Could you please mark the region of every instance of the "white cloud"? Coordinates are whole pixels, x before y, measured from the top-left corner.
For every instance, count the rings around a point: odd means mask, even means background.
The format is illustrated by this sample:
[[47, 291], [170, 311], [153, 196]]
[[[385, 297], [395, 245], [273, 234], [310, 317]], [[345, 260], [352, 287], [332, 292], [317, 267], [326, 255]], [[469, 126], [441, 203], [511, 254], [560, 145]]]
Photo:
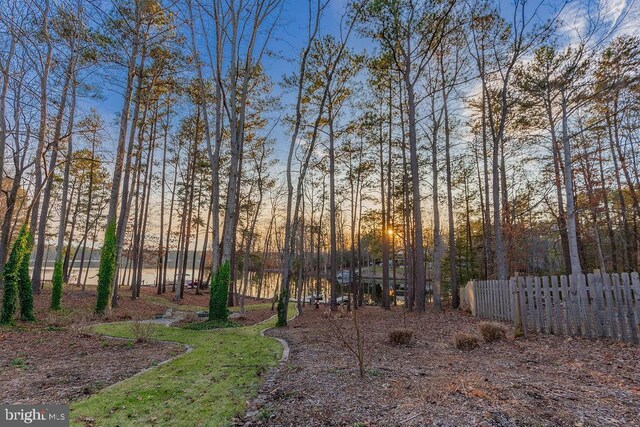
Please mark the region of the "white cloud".
[[627, 7], [627, 0], [601, 0], [600, 5], [602, 16], [604, 20], [612, 25], [612, 26], [616, 24], [622, 15], [625, 11]]

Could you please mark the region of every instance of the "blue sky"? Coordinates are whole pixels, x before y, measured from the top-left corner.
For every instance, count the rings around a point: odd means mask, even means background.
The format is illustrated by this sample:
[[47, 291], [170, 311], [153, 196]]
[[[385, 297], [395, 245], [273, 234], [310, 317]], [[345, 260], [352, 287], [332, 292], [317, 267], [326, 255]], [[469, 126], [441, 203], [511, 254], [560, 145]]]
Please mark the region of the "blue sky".
[[[307, 33], [308, 4], [307, 0], [285, 0], [279, 20], [269, 45], [269, 50], [274, 54], [266, 56], [263, 60], [264, 68], [273, 81], [275, 96], [280, 98], [283, 108], [281, 112], [275, 112], [274, 117], [291, 112], [291, 105], [294, 101], [293, 94], [283, 92], [279, 84], [285, 74], [290, 74], [297, 68], [296, 59], [299, 52], [304, 46]], [[561, 15], [563, 23], [560, 30], [569, 42], [576, 39], [576, 34], [584, 30], [589, 22], [589, 16], [593, 17], [597, 10], [602, 20], [615, 29], [617, 34], [637, 34], [640, 22], [640, 0], [573, 0], [565, 6]], [[112, 81], [101, 82], [103, 100], [82, 100], [83, 107], [94, 107], [103, 115], [108, 125], [110, 141], [105, 144], [105, 150], [113, 152], [117, 135], [116, 115], [121, 109], [122, 98], [119, 87], [113, 84], [117, 79], [124, 80], [124, 75], [114, 75]], [[332, 0], [322, 18], [321, 34], [332, 34], [339, 38], [341, 18], [344, 14], [347, 0]], [[282, 125], [278, 125], [271, 135], [276, 141], [275, 155], [280, 159], [286, 158], [289, 142], [288, 130]], [[357, 33], [353, 33], [349, 45], [356, 51], [372, 51], [376, 48], [371, 41], [359, 37]], [[541, 18], [548, 17], [553, 9], [558, 9], [564, 2], [551, 0], [540, 11]], [[499, 6], [504, 16], [508, 18], [513, 9], [512, 0], [501, 1]], [[531, 1], [532, 5], [539, 2]], [[619, 23], [624, 17], [624, 23]]]

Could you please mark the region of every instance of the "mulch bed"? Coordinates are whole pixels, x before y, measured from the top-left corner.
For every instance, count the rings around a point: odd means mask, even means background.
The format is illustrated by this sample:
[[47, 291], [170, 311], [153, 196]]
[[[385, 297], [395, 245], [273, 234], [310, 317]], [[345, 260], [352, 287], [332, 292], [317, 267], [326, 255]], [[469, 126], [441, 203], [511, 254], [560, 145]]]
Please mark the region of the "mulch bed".
[[133, 301], [122, 293], [118, 306], [105, 316], [98, 316], [93, 313], [96, 299], [96, 291], [64, 291], [62, 298], [62, 311], [56, 312], [49, 311], [50, 291], [44, 290], [34, 297], [35, 314], [38, 322], [16, 322], [16, 326], [0, 328], [0, 402], [13, 404], [24, 403], [67, 403], [93, 393], [109, 385], [131, 376], [140, 371], [183, 352], [185, 347], [176, 344], [156, 342], [136, 343], [96, 336], [88, 333], [88, 326], [95, 323], [151, 318], [157, 313], [162, 313], [166, 308], [140, 300]]
[[20, 332], [7, 332], [0, 334], [0, 403], [9, 404], [65, 404], [92, 394], [107, 386], [129, 377], [145, 369], [184, 352], [184, 347], [176, 344], [156, 342], [138, 343], [95, 336], [72, 330], [57, 331], [35, 330], [28, 333]]
[[414, 341], [408, 346], [392, 346], [388, 340], [388, 331], [405, 325], [400, 307], [388, 312], [374, 306], [359, 311], [362, 332], [366, 340], [365, 355], [370, 360], [365, 378], [359, 378], [356, 359], [345, 347], [340, 337], [355, 343], [354, 321], [347, 315], [329, 320], [322, 310], [307, 310], [286, 328], [269, 330], [266, 334], [286, 339], [291, 347], [290, 359], [270, 373], [258, 396], [251, 404], [246, 417], [236, 423], [243, 425], [302, 426], [359, 425], [364, 426], [475, 426], [640, 425], [640, 348], [610, 341], [544, 336], [513, 339], [512, 333], [505, 342], [483, 343], [473, 351], [463, 352], [452, 347], [452, 336], [457, 332], [477, 332], [478, 320], [462, 313], [447, 310], [443, 313], [406, 314], [406, 326], [414, 331]]

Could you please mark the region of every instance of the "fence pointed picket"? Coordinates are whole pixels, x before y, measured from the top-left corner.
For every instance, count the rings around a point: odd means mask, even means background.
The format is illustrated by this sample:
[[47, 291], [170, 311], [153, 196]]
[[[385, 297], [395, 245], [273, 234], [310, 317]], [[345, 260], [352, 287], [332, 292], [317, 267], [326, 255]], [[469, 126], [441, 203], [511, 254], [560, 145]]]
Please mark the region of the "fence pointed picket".
[[497, 315], [497, 319], [502, 320], [504, 320], [504, 315], [502, 297], [502, 291], [501, 282], [500, 280], [496, 280], [496, 301], [498, 310]]
[[619, 274], [615, 273], [611, 275], [612, 282], [612, 286], [614, 291], [615, 299], [615, 305], [618, 319], [618, 323], [620, 330], [620, 334], [622, 341], [628, 342], [628, 340], [626, 319], [625, 318], [624, 303]]
[[572, 321], [571, 314], [571, 301], [569, 288], [568, 284], [568, 280], [567, 276], [562, 275], [560, 278], [562, 296], [563, 312], [564, 318], [566, 325], [567, 335], [573, 336], [574, 332], [574, 325]]
[[495, 279], [494, 284], [494, 296], [495, 300], [496, 312], [494, 318], [499, 319], [501, 319], [501, 311], [500, 296], [499, 281]]
[[522, 333], [526, 338], [528, 330], [529, 325], [527, 317], [526, 291], [525, 283], [525, 279], [519, 276], [516, 281], [516, 285], [518, 294], [520, 315], [520, 319], [522, 327]]
[[609, 335], [607, 328], [607, 319], [605, 314], [602, 281], [600, 274], [589, 274], [588, 279], [590, 292], [593, 297], [592, 303], [594, 306], [596, 316], [595, 316], [597, 332], [600, 337], [605, 337]]
[[504, 310], [503, 297], [502, 299], [503, 293], [502, 283], [499, 279], [496, 282], [496, 293], [497, 305], [498, 309], [497, 318], [500, 320], [504, 320]]
[[513, 302], [510, 297], [509, 288], [509, 281], [504, 281], [504, 287], [505, 291], [503, 295], [504, 295], [505, 310], [506, 320], [508, 320], [511, 318], [511, 314]]
[[488, 295], [489, 297], [488, 291], [488, 287], [486, 282], [485, 282], [483, 287], [484, 305], [483, 317], [485, 317], [485, 319], [488, 315], [489, 304], [488, 303]]
[[482, 283], [483, 282], [479, 281], [476, 284], [477, 304], [477, 316], [482, 318], [482, 314], [484, 309], [483, 304], [484, 304], [482, 292]]
[[630, 336], [631, 341], [634, 345], [638, 343], [638, 322], [635, 316], [634, 307], [633, 296], [631, 290], [631, 282], [630, 278], [629, 273], [623, 273], [621, 278], [625, 295], [624, 296], [627, 322], [629, 326]]
[[553, 305], [553, 315], [555, 319], [555, 323], [553, 325], [553, 333], [559, 335], [563, 335], [562, 320], [562, 309], [560, 295], [559, 296], [558, 277], [556, 276], [551, 276], [551, 281]]
[[584, 324], [584, 332], [588, 338], [593, 338], [592, 330], [589, 301], [587, 290], [586, 276], [584, 274], [580, 274], [578, 279], [579, 283], [579, 305], [581, 314]]
[[608, 318], [609, 328], [609, 336], [615, 339], [619, 339], [616, 313], [613, 292], [611, 285], [611, 279], [609, 274], [605, 273], [601, 273], [601, 278], [603, 287], [604, 297], [606, 305], [605, 311]]
[[586, 326], [585, 317], [582, 310], [582, 289], [581, 276], [576, 274], [571, 276], [574, 277], [575, 299], [575, 305], [574, 305], [576, 312], [577, 322], [580, 326], [579, 330], [581, 335], [586, 336]]
[[537, 318], [535, 308], [535, 300], [533, 282], [533, 277], [526, 277], [527, 293], [527, 302], [529, 310], [529, 323], [531, 331], [535, 332], [538, 330], [537, 325]]
[[579, 285], [579, 280], [577, 275], [568, 275], [569, 283], [569, 292], [570, 310], [570, 314], [574, 328], [574, 335], [583, 335], [584, 331], [582, 319], [581, 314], [579, 308], [579, 293], [578, 289]]
[[484, 282], [483, 287], [483, 298], [484, 302], [483, 317], [487, 317], [488, 307], [488, 295], [487, 284], [488, 283]]
[[496, 293], [496, 284], [495, 280], [492, 280], [490, 284], [491, 292], [492, 317], [493, 318], [497, 317], [498, 311]]
[[485, 317], [490, 317], [490, 312], [491, 306], [490, 299], [491, 295], [490, 290], [490, 281], [486, 281], [488, 282], [485, 282], [485, 302], [486, 306], [485, 311]]
[[510, 318], [513, 323], [516, 334], [522, 333], [522, 325], [520, 319], [519, 307], [517, 291], [517, 286], [516, 282], [517, 278], [511, 277], [508, 283], [510, 307]]
[[542, 290], [543, 294], [542, 296], [545, 314], [545, 333], [549, 334], [553, 332], [552, 320], [551, 309], [551, 304], [552, 306], [550, 291], [551, 293], [551, 288], [549, 282], [549, 277], [545, 276], [542, 279]]
[[505, 289], [503, 285], [503, 281], [498, 279], [497, 283], [498, 297], [499, 315], [499, 319], [501, 320], [505, 320], [507, 316], [505, 314], [506, 310], [505, 308], [504, 297]]
[[543, 313], [542, 300], [541, 280], [540, 277], [535, 277], [534, 279], [535, 291], [535, 295], [536, 311], [539, 333], [545, 333], [545, 326]]
[[633, 299], [634, 303], [634, 309], [636, 316], [636, 320], [640, 320], [640, 277], [637, 272], [630, 273], [632, 290], [634, 297]]

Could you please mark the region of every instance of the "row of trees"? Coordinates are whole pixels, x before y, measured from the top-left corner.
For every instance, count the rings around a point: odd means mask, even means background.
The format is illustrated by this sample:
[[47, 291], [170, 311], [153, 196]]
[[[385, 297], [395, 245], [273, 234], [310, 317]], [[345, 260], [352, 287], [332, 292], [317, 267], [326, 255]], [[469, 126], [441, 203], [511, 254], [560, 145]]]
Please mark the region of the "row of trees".
[[[588, 28], [568, 41], [562, 6], [518, 1], [502, 12], [489, 2], [361, 0], [350, 5], [334, 35], [324, 31], [328, 1], [309, 0], [307, 30], [291, 72], [276, 87], [264, 64], [268, 54], [279, 49], [278, 33], [284, 0], [257, 0], [166, 3], [160, 0], [93, 2], [62, 0], [27, 1], [5, 0], [0, 22], [1, 52], [0, 207], [3, 218], [0, 240], [0, 267], [8, 281], [8, 250], [24, 223], [34, 237], [31, 280], [33, 292], [40, 292], [52, 248], [54, 295], [59, 295], [64, 283], [86, 287], [94, 278], [91, 260], [99, 253], [97, 313], [118, 305], [122, 285], [139, 299], [145, 269], [154, 269], [158, 293], [172, 291], [181, 299], [189, 274], [199, 293], [204, 282], [218, 285], [212, 295], [227, 295], [227, 305], [242, 304], [251, 287], [258, 296], [280, 296], [280, 324], [286, 324], [287, 301], [297, 299], [300, 310], [307, 295], [328, 292], [330, 306], [337, 309], [340, 290], [349, 294], [349, 308], [364, 303], [363, 276], [378, 280], [377, 264], [381, 264], [381, 305], [388, 309], [402, 292], [407, 309], [424, 310], [429, 297], [439, 309], [445, 300], [458, 306], [458, 287], [470, 278], [505, 278], [514, 273], [578, 273], [584, 270], [627, 271], [639, 267], [640, 176], [638, 162], [638, 38], [621, 33], [621, 19], [598, 10]], [[101, 102], [119, 111], [112, 121], [93, 108]], [[278, 289], [266, 289], [268, 270], [279, 273]], [[355, 41], [373, 46], [369, 54], [354, 49]], [[217, 270], [229, 262], [229, 279]], [[345, 289], [337, 277], [349, 277]]]

